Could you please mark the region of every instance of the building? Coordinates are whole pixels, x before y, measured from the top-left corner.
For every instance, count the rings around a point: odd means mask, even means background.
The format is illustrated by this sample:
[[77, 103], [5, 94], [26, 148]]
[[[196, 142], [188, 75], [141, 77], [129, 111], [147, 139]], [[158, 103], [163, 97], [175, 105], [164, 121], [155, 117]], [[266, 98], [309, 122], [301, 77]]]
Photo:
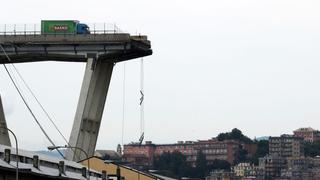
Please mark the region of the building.
[[187, 162], [188, 162], [193, 165], [196, 160], [198, 150], [195, 148], [195, 142], [191, 141], [185, 141], [187, 142], [179, 141], [177, 143], [171, 144], [160, 144], [155, 146], [155, 151], [154, 155], [156, 156], [160, 156], [162, 154], [166, 152], [170, 152], [170, 153], [178, 151], [179, 152], [185, 155], [186, 157]]
[[[0, 145], [0, 180], [10, 180], [15, 179], [16, 175], [16, 170], [18, 170], [19, 180], [32, 180], [36, 179], [47, 180], [57, 179], [66, 180], [85, 180], [88, 178], [87, 167], [75, 162], [38, 153], [23, 150], [19, 149], [17, 154], [15, 148], [10, 147], [2, 145]], [[102, 177], [102, 171], [95, 171], [90, 168], [90, 179], [101, 180], [107, 180]], [[16, 167], [18, 162], [18, 168]]]
[[298, 157], [288, 157], [284, 158], [277, 155], [268, 155], [262, 158], [259, 158], [259, 166], [263, 173], [263, 179], [287, 180], [320, 180], [320, 174], [319, 157], [302, 157], [304, 156]]
[[209, 176], [206, 177], [206, 180], [241, 180], [242, 178], [235, 175], [235, 173], [231, 172], [227, 172], [220, 170], [219, 171], [215, 171], [211, 172]]
[[313, 177], [315, 180], [320, 180], [320, 156], [315, 157], [311, 158], [312, 166], [311, 164], [312, 169], [311, 169]]
[[155, 156], [159, 156], [166, 152], [179, 152], [186, 156], [187, 161], [192, 165], [195, 165], [197, 154], [201, 151], [205, 156], [208, 164], [213, 163], [215, 159], [228, 161], [230, 164], [234, 164], [237, 159], [241, 145], [239, 142], [232, 140], [219, 141], [213, 138], [208, 140], [188, 141], [179, 141], [173, 144], [160, 144], [158, 145], [154, 144], [150, 141], [148, 141], [144, 144], [138, 144], [132, 143], [124, 146], [123, 153], [123, 159], [134, 167], [139, 169], [145, 166], [153, 166], [153, 161]]
[[154, 144], [150, 141], [146, 141], [146, 143], [145, 144], [133, 143], [126, 145], [125, 144], [123, 150], [123, 154], [122, 156], [124, 161], [125, 161], [131, 165], [133, 167], [139, 169], [143, 169], [146, 167], [152, 166], [155, 152], [156, 145]]
[[278, 154], [274, 154], [272, 155], [268, 155], [262, 158], [259, 158], [259, 168], [262, 169], [263, 177], [267, 179], [279, 177], [281, 177], [281, 169], [287, 168], [286, 167], [286, 162], [285, 158], [282, 157], [277, 155]]
[[249, 178], [253, 179], [261, 176], [262, 174], [262, 173], [261, 169], [253, 164], [247, 163], [240, 163], [233, 167], [232, 166], [232, 171], [234, 172], [236, 176], [243, 177], [248, 179]]
[[312, 172], [310, 167], [312, 166], [312, 160], [311, 158], [299, 157], [289, 157], [287, 158], [286, 159], [286, 167], [283, 169], [281, 169], [281, 177], [283, 178], [287, 178], [291, 180], [301, 180], [299, 179], [308, 180], [312, 180], [313, 178], [312, 176]]
[[252, 165], [249, 163], [240, 163], [236, 165], [237, 166], [232, 167], [232, 171], [236, 174], [234, 175], [242, 177], [244, 176], [246, 171], [248, 171], [252, 169]]
[[101, 172], [106, 172], [106, 175], [111, 179], [115, 179], [112, 177], [122, 177], [118, 179], [133, 180], [164, 180], [161, 178], [156, 176], [149, 173], [144, 172], [122, 165], [113, 162], [102, 160], [101, 158], [97, 157], [91, 157], [91, 158], [83, 160], [80, 163], [87, 166], [89, 160], [90, 166], [90, 168], [96, 171]]
[[320, 140], [320, 132], [318, 130], [314, 130], [314, 129], [310, 127], [308, 128], [300, 128], [294, 131], [294, 136], [303, 138], [304, 140], [305, 141], [310, 142], [314, 142]]
[[258, 148], [257, 144], [241, 144], [243, 148], [244, 149], [246, 150], [248, 154], [246, 155], [251, 158], [252, 157], [256, 154]]
[[204, 140], [200, 140], [194, 144], [195, 148], [197, 151], [201, 151], [205, 154], [208, 164], [211, 164], [214, 160], [218, 159], [219, 160], [223, 160], [227, 161], [231, 164], [234, 164], [237, 159], [241, 146], [241, 144], [237, 141], [231, 140], [217, 141], [219, 140], [212, 138], [214, 139]]
[[304, 156], [303, 140], [301, 137], [297, 137], [290, 135], [282, 135], [279, 137], [270, 137], [269, 142], [269, 154], [272, 155], [278, 155], [278, 156], [286, 158], [287, 157], [297, 157]]

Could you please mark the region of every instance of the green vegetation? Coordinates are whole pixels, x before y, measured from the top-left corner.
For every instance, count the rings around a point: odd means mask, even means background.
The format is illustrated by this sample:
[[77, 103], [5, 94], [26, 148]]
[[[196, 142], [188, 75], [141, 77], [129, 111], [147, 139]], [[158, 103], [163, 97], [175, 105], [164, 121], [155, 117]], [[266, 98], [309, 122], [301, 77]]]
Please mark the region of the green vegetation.
[[257, 146], [257, 150], [255, 154], [251, 157], [248, 157], [248, 152], [242, 147], [240, 147], [240, 150], [237, 158], [235, 162], [236, 163], [244, 162], [248, 162], [253, 163], [257, 165], [260, 157], [263, 157], [268, 154], [269, 149], [269, 145], [268, 140], [259, 140], [261, 141], [252, 140], [248, 137], [242, 134], [241, 130], [234, 128], [231, 132], [221, 133], [217, 136], [217, 138], [219, 141], [228, 140], [235, 140], [245, 144], [256, 144]]
[[154, 163], [155, 169], [160, 170], [158, 173], [176, 178], [187, 177], [204, 179], [205, 177], [210, 171], [220, 169], [230, 170], [230, 166], [231, 166], [227, 161], [221, 160], [214, 160], [212, 164], [208, 164], [204, 154], [200, 151], [199, 151], [195, 165], [196, 166], [193, 166], [186, 161], [186, 158], [182, 153], [178, 152], [168, 153], [168, 152], [156, 157]]
[[248, 159], [248, 152], [244, 149], [243, 148], [241, 145], [238, 153], [238, 157], [237, 155], [235, 162], [234, 160], [234, 164], [237, 164], [242, 162], [246, 162], [250, 161]]
[[251, 163], [255, 163], [253, 164], [258, 165], [259, 161], [259, 158], [263, 157], [267, 155], [269, 151], [269, 141], [267, 140], [261, 140], [259, 141], [254, 141], [255, 144], [257, 144], [257, 150], [253, 157], [249, 159], [250, 164]]
[[313, 157], [318, 156], [320, 156], [320, 141], [316, 141], [312, 143], [309, 142], [305, 142], [304, 147], [305, 152], [305, 156]]
[[196, 177], [202, 178], [203, 179], [208, 172], [207, 160], [206, 159], [205, 154], [202, 153], [202, 151], [199, 151], [197, 155], [196, 164], [194, 171]]
[[217, 138], [219, 141], [228, 140], [238, 140], [238, 141], [243, 143], [252, 144], [253, 142], [250, 138], [242, 134], [242, 131], [236, 128], [233, 128], [231, 132], [221, 133], [217, 136]]
[[168, 174], [172, 174], [175, 178], [180, 178], [187, 175], [190, 170], [190, 166], [187, 163], [186, 158], [182, 153], [178, 152], [168, 153], [170, 152], [166, 152], [161, 155], [156, 157], [155, 158], [154, 165], [156, 169], [169, 172], [168, 173]]
[[231, 169], [231, 164], [227, 161], [223, 160], [215, 159], [212, 164], [208, 165], [208, 169], [211, 171], [214, 170], [223, 170], [230, 171]]

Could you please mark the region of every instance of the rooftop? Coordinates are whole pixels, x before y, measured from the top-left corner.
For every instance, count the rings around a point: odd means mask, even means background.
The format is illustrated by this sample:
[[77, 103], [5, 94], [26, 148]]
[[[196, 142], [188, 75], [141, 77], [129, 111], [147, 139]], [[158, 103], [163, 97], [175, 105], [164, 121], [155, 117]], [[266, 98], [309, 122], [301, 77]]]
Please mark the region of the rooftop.
[[[8, 146], [0, 145], [0, 170], [7, 172], [11, 171], [11, 172], [16, 170], [16, 163], [17, 159], [19, 160], [18, 162], [19, 172], [24, 173], [32, 174], [36, 176], [42, 176], [67, 179], [86, 179], [86, 177], [82, 176], [82, 167], [87, 167], [78, 163], [71, 161], [66, 160], [62, 158], [57, 158], [39, 153], [18, 149], [18, 158], [17, 157], [15, 148], [10, 147]], [[91, 174], [91, 178], [97, 179], [101, 179], [101, 173], [94, 171], [90, 170]], [[60, 160], [64, 162], [65, 171], [66, 172], [60, 175], [59, 170], [59, 164]], [[11, 152], [10, 158], [10, 162], [8, 162], [4, 159], [5, 155], [5, 149], [9, 149]], [[39, 157], [39, 166], [37, 169], [33, 164], [33, 160], [35, 155]]]

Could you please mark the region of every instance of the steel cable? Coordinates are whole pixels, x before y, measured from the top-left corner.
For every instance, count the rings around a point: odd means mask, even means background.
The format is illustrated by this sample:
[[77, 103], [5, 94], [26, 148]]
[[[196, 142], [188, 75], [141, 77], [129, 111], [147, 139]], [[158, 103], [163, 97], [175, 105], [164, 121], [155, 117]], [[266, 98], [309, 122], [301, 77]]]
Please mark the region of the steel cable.
[[[6, 65], [4, 63], [3, 65], [9, 77], [18, 93], [25, 105], [31, 114], [33, 118], [41, 130], [42, 132], [49, 141], [53, 146], [56, 146], [52, 140], [46, 132], [40, 123], [31, 109], [29, 105], [26, 101], [19, 88], [18, 87], [18, 86], [14, 80], [14, 79], [10, 73]], [[12, 62], [10, 58], [7, 54], [2, 45], [1, 43], [0, 46], [3, 52], [10, 63]], [[57, 149], [58, 153], [65, 159], [64, 155], [63, 154], [60, 150]], [[25, 82], [21, 76], [19, 75], [21, 79]], [[15, 69], [17, 70], [16, 67]]]

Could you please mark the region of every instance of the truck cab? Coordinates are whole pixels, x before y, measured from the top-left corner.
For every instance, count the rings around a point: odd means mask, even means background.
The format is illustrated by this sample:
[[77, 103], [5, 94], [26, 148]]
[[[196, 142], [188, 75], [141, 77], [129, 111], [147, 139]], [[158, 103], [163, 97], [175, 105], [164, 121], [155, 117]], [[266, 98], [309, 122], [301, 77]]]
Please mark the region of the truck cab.
[[90, 30], [88, 25], [87, 24], [79, 23], [78, 22], [76, 29], [76, 34], [90, 34]]

